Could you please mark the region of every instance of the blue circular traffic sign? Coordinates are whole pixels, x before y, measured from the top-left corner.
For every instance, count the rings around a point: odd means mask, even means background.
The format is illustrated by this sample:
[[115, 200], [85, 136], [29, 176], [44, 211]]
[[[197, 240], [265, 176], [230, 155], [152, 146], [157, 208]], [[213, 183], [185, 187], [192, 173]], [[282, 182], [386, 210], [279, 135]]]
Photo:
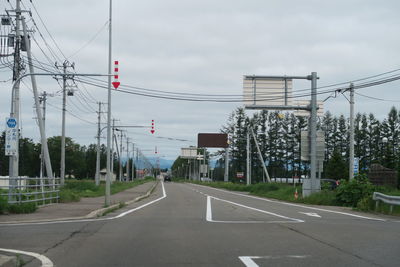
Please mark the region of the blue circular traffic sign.
[[15, 118], [9, 118], [7, 121], [7, 126], [10, 128], [15, 128], [17, 124], [17, 122]]

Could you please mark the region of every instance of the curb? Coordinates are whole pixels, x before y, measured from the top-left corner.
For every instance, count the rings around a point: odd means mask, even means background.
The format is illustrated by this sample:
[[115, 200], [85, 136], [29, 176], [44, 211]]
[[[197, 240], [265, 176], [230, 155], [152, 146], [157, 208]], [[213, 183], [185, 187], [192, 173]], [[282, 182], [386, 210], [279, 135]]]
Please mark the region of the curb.
[[[108, 207], [95, 210], [84, 216], [60, 218], [52, 219], [34, 220], [20, 221], [0, 222], [0, 225], [5, 224], [10, 224], [29, 223], [52, 222], [61, 221], [71, 220], [91, 219], [101, 217], [104, 213], [108, 211], [119, 207], [120, 203], [116, 203]], [[156, 181], [150, 189], [145, 194], [135, 198], [135, 199], [125, 202], [124, 203], [125, 205], [129, 205], [131, 204], [139, 201], [150, 196], [150, 195], [154, 190], [157, 185], [158, 185], [159, 181]]]
[[[109, 211], [119, 207], [120, 205], [120, 203], [116, 203], [108, 207], [99, 209], [91, 212], [87, 215], [82, 218], [89, 219], [99, 217], [100, 217], [105, 213]], [[147, 193], [132, 200], [125, 202], [122, 203], [125, 205], [129, 205], [131, 204], [139, 201], [150, 196], [150, 195], [158, 184], [158, 181], [153, 184], [153, 185], [147, 192]]]

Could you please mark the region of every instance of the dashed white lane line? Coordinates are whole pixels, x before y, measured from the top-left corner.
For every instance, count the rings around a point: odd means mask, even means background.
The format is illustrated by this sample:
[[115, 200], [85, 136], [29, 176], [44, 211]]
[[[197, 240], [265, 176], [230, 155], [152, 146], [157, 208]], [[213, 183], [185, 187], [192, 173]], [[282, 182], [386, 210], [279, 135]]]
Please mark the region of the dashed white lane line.
[[[259, 209], [251, 207], [238, 203], [218, 198], [207, 195], [207, 202], [206, 219], [208, 222], [221, 223], [300, 223], [305, 222], [302, 220], [288, 217], [278, 214]], [[224, 202], [255, 211], [266, 214], [285, 219], [288, 221], [225, 221], [213, 220], [212, 217], [212, 211], [211, 200], [212, 198], [220, 201]]]
[[50, 224], [71, 223], [75, 223], [90, 222], [105, 221], [117, 219], [125, 216], [131, 213], [141, 209], [157, 202], [167, 197], [163, 181], [162, 183], [161, 181], [163, 196], [140, 206], [127, 211], [112, 217], [95, 219], [91, 219], [71, 220], [56, 221], [40, 222], [25, 223], [5, 224], [0, 224], [0, 227], [5, 226], [17, 226], [36, 225], [46, 225]]
[[204, 186], [195, 184], [192, 185], [211, 189], [231, 194], [249, 198], [260, 200], [268, 202], [280, 204], [290, 206], [299, 207], [301, 208], [314, 210], [331, 213], [354, 217], [363, 219], [379, 221], [388, 221], [385, 219], [377, 218], [358, 215], [350, 213], [337, 211], [330, 210], [319, 208], [306, 206], [292, 203], [278, 201], [247, 195], [228, 191], [211, 187]]
[[41, 260], [42, 267], [52, 267], [54, 266], [52, 261], [48, 258], [43, 255], [37, 253], [24, 251], [20, 250], [8, 249], [0, 248], [0, 251], [11, 253], [28, 255], [29, 256], [37, 258], [40, 262]]
[[246, 267], [258, 267], [259, 265], [254, 262], [254, 259], [274, 259], [272, 260], [281, 259], [303, 259], [311, 257], [308, 255], [286, 255], [284, 256], [239, 256], [239, 258]]

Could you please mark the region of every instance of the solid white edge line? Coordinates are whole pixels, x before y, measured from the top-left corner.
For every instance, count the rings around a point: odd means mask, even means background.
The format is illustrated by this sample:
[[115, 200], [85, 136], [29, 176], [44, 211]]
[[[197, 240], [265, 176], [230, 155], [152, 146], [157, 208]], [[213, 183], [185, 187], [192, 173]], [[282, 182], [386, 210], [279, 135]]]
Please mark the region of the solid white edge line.
[[34, 257], [41, 261], [42, 265], [42, 267], [52, 267], [54, 266], [52, 261], [48, 258], [43, 255], [37, 253], [24, 251], [19, 250], [9, 249], [0, 248], [0, 251], [6, 252], [19, 254], [23, 254]]
[[206, 218], [207, 221], [212, 222], [212, 215], [211, 204], [211, 200], [210, 196], [207, 196], [207, 203]]
[[297, 204], [290, 203], [279, 201], [272, 200], [258, 197], [247, 195], [242, 194], [229, 191], [202, 185], [193, 184], [193, 185], [212, 189], [235, 195], [251, 198], [260, 200], [268, 202], [280, 204], [297, 207], [308, 209], [316, 210], [330, 213], [334, 213], [359, 218], [370, 220], [381, 221], [386, 221], [388, 220], [384, 219], [369, 217], [353, 214], [345, 212], [336, 211], [323, 209], [321, 208], [310, 207]]
[[251, 259], [255, 257], [241, 256], [239, 256], [239, 258], [243, 263], [247, 267], [256, 267], [260, 266], [256, 264], [256, 263]]
[[133, 212], [141, 209], [147, 206], [155, 203], [165, 198], [166, 198], [167, 195], [164, 187], [164, 183], [161, 181], [163, 196], [159, 198], [147, 203], [140, 206], [127, 211], [113, 217], [94, 219], [90, 219], [74, 220], [54, 221], [42, 222], [30, 223], [26, 223], [6, 224], [0, 224], [0, 227], [5, 226], [16, 226], [35, 225], [46, 225], [50, 224], [71, 223], [92, 222], [103, 221], [112, 220], [123, 217]]

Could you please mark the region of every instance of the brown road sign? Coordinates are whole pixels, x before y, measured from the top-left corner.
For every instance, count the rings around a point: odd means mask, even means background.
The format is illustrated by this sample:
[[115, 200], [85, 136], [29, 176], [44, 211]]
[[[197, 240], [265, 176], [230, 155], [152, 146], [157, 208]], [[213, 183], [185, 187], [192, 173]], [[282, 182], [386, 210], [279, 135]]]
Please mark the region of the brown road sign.
[[228, 147], [228, 138], [227, 134], [213, 133], [199, 133], [198, 136], [198, 147], [209, 147], [220, 148], [224, 148]]

